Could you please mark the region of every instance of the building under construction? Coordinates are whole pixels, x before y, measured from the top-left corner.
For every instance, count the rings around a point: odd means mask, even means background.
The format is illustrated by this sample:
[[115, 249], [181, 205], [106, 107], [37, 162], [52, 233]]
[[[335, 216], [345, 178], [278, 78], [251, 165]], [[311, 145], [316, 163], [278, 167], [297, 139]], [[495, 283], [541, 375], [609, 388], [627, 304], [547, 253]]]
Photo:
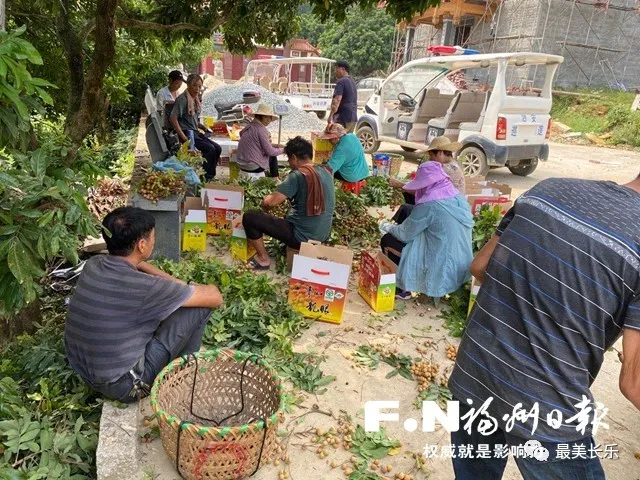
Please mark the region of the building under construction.
[[[640, 85], [640, 54], [640, 0], [612, 0], [606, 1], [584, 0], [443, 0], [439, 6], [430, 9], [414, 18], [411, 23], [398, 25], [390, 69], [394, 69], [410, 60], [429, 56], [428, 47], [438, 45], [456, 45], [477, 50], [482, 53], [530, 51], [564, 55], [565, 61], [558, 71], [555, 84], [562, 87], [587, 86], [607, 86], [612, 88], [629, 89]], [[543, 80], [543, 73], [523, 68], [511, 83], [519, 83], [518, 88], [536, 85]]]

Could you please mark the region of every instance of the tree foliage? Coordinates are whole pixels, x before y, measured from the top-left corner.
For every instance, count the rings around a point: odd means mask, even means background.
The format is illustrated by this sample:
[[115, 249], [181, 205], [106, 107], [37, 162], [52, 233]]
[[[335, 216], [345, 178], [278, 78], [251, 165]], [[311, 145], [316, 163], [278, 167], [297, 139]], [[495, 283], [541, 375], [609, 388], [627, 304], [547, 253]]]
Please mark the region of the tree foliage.
[[[349, 61], [352, 75], [359, 78], [371, 75], [380, 70], [386, 70], [389, 64], [392, 52], [395, 21], [384, 9], [375, 8], [364, 10], [353, 8], [348, 13], [343, 23], [328, 21], [326, 27], [319, 37], [318, 44], [323, 56], [337, 60], [342, 59]], [[310, 34], [316, 34], [315, 30], [310, 27]]]
[[25, 32], [25, 27], [9, 32], [0, 32], [0, 146], [15, 146], [20, 144], [25, 145], [31, 128], [31, 116], [35, 111], [43, 113], [43, 107], [41, 102], [52, 105], [52, 99], [45, 89], [52, 85], [41, 78], [32, 77], [27, 68], [28, 64], [42, 64], [42, 58], [36, 49], [27, 41], [21, 38]]
[[[45, 47], [65, 59], [64, 63], [55, 63], [55, 69], [63, 68], [69, 86], [66, 107], [66, 129], [77, 149], [95, 126], [97, 118], [104, 112], [109, 89], [108, 76], [115, 74], [113, 63], [125, 57], [119, 55], [119, 39], [127, 34], [160, 39], [165, 45], [178, 41], [195, 42], [209, 39], [215, 31], [222, 31], [228, 49], [233, 52], [253, 51], [255, 44], [275, 45], [283, 43], [294, 35], [298, 28], [298, 9], [307, 2], [300, 0], [219, 0], [215, 1], [191, 0], [180, 1], [168, 0], [90, 0], [79, 2], [64, 0], [53, 2], [42, 0], [14, 0], [6, 6], [9, 25], [22, 25], [28, 22], [30, 39], [40, 48]], [[378, 0], [312, 0], [309, 4], [313, 12], [324, 20], [344, 21], [351, 6], [374, 8]], [[386, 11], [395, 19], [409, 19], [412, 15], [438, 3], [434, 0], [387, 0]]]
[[40, 55], [31, 44], [19, 38], [24, 29], [0, 36], [0, 65], [8, 66], [0, 80], [0, 115], [9, 133], [15, 132], [14, 142], [8, 142], [4, 156], [0, 156], [0, 316], [10, 316], [35, 299], [40, 292], [39, 280], [44, 275], [47, 263], [61, 255], [73, 262], [77, 261], [79, 238], [98, 234], [85, 202], [86, 186], [99, 173], [92, 164], [95, 159], [86, 157], [86, 150], [82, 149], [67, 168], [67, 154], [72, 145], [66, 137], [52, 137], [34, 150], [10, 148], [19, 138], [19, 134], [30, 130], [30, 116], [43, 108], [39, 100], [50, 100], [44, 88], [47, 83], [31, 77], [26, 67], [27, 59], [37, 63]]

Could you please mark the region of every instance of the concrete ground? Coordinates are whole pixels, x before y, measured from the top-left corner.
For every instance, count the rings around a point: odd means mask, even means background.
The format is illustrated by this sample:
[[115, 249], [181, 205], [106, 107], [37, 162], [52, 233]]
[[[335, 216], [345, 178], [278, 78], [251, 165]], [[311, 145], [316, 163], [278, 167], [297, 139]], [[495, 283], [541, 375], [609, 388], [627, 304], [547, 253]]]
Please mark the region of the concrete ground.
[[[402, 452], [381, 462], [393, 465], [393, 471], [386, 477], [393, 478], [397, 472], [411, 473], [414, 479], [432, 478], [445, 480], [454, 478], [450, 460], [436, 458], [428, 462], [426, 474], [415, 470], [409, 452], [422, 452], [426, 445], [449, 445], [449, 435], [442, 430], [430, 434], [404, 431], [402, 424], [406, 418], [420, 419], [419, 412], [412, 406], [417, 394], [416, 384], [397, 376], [390, 379], [384, 377], [392, 368], [384, 364], [374, 371], [356, 369], [348, 357], [350, 352], [359, 346], [380, 343], [394, 346], [401, 353], [418, 357], [416, 346], [428, 339], [436, 343], [424, 357], [439, 364], [441, 373], [449, 371], [454, 363], [445, 357], [445, 346], [459, 343], [443, 329], [438, 310], [431, 305], [414, 301], [402, 302], [401, 310], [390, 315], [374, 314], [352, 287], [348, 296], [347, 311], [342, 325], [338, 326], [317, 322], [295, 342], [296, 350], [303, 352], [312, 351], [326, 355], [327, 359], [321, 366], [324, 372], [337, 378], [323, 395], [302, 395], [304, 399], [298, 409], [286, 418], [281, 430], [288, 429], [291, 433], [288, 451], [292, 463], [287, 467], [288, 478], [299, 480], [336, 479], [345, 478], [340, 468], [332, 469], [329, 465], [333, 459], [339, 464], [351, 456], [345, 451], [329, 449], [332, 455], [325, 459], [320, 459], [313, 448], [309, 449], [311, 428], [337, 426], [337, 417], [344, 411], [354, 418], [356, 423], [363, 424], [363, 404], [369, 400], [400, 400], [400, 422], [387, 424], [389, 435], [402, 443]], [[541, 180], [550, 177], [573, 177], [611, 180], [623, 183], [640, 174], [640, 154], [612, 149], [551, 144], [551, 158], [527, 178], [515, 177], [507, 170], [492, 170], [489, 179], [512, 185], [515, 197]], [[619, 458], [615, 460], [604, 460], [603, 465], [608, 478], [619, 480], [640, 480], [640, 462], [633, 454], [640, 451], [640, 413], [619, 393], [618, 380], [620, 364], [615, 353], [607, 353], [603, 367], [593, 388], [596, 399], [604, 403], [609, 410], [607, 418], [610, 428], [600, 430], [596, 436], [597, 444], [618, 444]], [[161, 441], [157, 439], [149, 443], [138, 443], [139, 470], [121, 474], [118, 478], [171, 480], [180, 478], [162, 448]], [[259, 480], [275, 480], [283, 466], [267, 465], [252, 478]], [[510, 480], [521, 479], [515, 463], [510, 460], [504, 478]], [[138, 416], [139, 429], [142, 429], [142, 416], [150, 411], [147, 402]], [[408, 160], [402, 169], [407, 172], [416, 167], [408, 154]], [[381, 150], [398, 151], [389, 145], [383, 145]], [[142, 473], [142, 468], [146, 468], [146, 477]]]

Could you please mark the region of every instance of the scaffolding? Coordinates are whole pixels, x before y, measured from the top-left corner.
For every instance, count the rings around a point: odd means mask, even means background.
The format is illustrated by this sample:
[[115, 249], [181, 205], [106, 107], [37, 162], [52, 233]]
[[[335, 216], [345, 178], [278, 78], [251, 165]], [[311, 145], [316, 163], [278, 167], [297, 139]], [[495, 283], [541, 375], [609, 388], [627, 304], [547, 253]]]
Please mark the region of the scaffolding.
[[[635, 80], [640, 74], [640, 58], [634, 54], [638, 47], [638, 33], [640, 29], [640, 0], [496, 0], [485, 2], [485, 14], [463, 18], [455, 28], [467, 27], [470, 21], [474, 25], [465, 34], [454, 36], [461, 46], [476, 49], [483, 53], [530, 51], [564, 55], [565, 61], [558, 71], [558, 83], [567, 85], [594, 86], [605, 85], [614, 89], [628, 89], [640, 82]], [[394, 52], [390, 69], [398, 68], [404, 60], [428, 56], [427, 47], [441, 44], [442, 37], [441, 30], [435, 25], [422, 25], [417, 27], [416, 34], [408, 56], [404, 54], [406, 48], [406, 35], [397, 34], [394, 43]], [[534, 68], [521, 70], [511, 83], [520, 82], [520, 87], [532, 86], [542, 81], [544, 75]]]

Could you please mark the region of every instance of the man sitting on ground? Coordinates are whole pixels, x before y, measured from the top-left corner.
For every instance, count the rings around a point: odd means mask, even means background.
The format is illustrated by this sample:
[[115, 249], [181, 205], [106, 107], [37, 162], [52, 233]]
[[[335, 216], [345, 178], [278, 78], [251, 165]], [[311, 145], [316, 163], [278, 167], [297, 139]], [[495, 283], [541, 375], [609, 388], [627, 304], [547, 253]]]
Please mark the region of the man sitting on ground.
[[285, 180], [278, 186], [276, 191], [266, 196], [262, 202], [263, 206], [270, 208], [278, 206], [288, 199], [292, 202], [292, 209], [288, 216], [284, 219], [256, 210], [246, 212], [241, 219], [249, 244], [253, 246], [257, 252], [250, 262], [254, 268], [264, 270], [269, 268], [271, 261], [263, 242], [263, 233], [283, 242], [290, 248], [298, 250], [301, 243], [310, 240], [325, 241], [329, 238], [335, 205], [335, 195], [332, 175], [327, 168], [312, 164], [313, 148], [310, 142], [300, 137], [296, 137], [287, 143], [284, 150], [292, 170]]
[[171, 360], [200, 349], [204, 330], [213, 308], [221, 305], [222, 297], [214, 285], [187, 285], [145, 262], [152, 254], [155, 241], [155, 219], [148, 211], [131, 207], [121, 207], [108, 214], [103, 222], [103, 235], [110, 255], [93, 257], [85, 264], [69, 306], [65, 330], [66, 353], [71, 367], [91, 386], [106, 397], [124, 402], [131, 402], [149, 393], [149, 388], [156, 376]]
[[336, 123], [328, 126], [324, 134], [321, 138], [329, 141], [335, 146], [327, 165], [333, 172], [335, 178], [344, 182], [358, 182], [363, 180], [369, 176], [369, 170], [362, 145], [356, 135], [352, 133], [348, 133], [342, 125]]

